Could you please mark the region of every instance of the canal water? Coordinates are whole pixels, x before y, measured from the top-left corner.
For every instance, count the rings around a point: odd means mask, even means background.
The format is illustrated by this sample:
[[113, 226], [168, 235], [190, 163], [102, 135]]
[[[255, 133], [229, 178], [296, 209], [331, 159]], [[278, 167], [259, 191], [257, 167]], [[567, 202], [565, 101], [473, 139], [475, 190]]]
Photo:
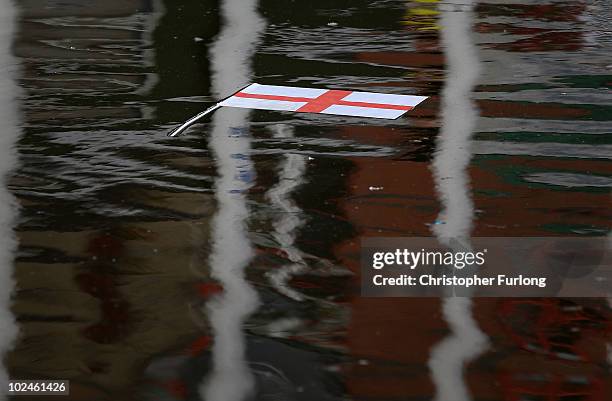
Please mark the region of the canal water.
[[[231, 0], [0, 1], [0, 231], [0, 351], [4, 357], [0, 379], [70, 379], [70, 400], [336, 401], [609, 400], [612, 395], [612, 326], [609, 299], [364, 298], [360, 296], [360, 238], [376, 236], [496, 237], [609, 236], [611, 219], [612, 97], [612, 5], [606, 0], [414, 0], [327, 1]], [[225, 108], [176, 139], [165, 136], [171, 128], [250, 82], [430, 96], [427, 101], [398, 121]]]

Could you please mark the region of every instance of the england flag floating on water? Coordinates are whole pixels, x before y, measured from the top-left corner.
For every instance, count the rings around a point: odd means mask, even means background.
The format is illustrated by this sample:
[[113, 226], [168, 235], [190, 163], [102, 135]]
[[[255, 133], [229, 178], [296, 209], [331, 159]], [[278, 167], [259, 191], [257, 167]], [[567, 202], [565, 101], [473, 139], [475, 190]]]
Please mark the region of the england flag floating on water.
[[355, 116], [389, 119], [396, 119], [423, 101], [427, 97], [417, 96], [401, 95], [335, 90], [252, 84], [219, 103], [223, 106], [259, 109]]
[[368, 92], [307, 88], [283, 86], [263, 85], [254, 83], [244, 88], [192, 118], [169, 133], [169, 136], [176, 136], [198, 120], [220, 107], [226, 106], [231, 107], [311, 113], [365, 117], [384, 119], [396, 119], [428, 98], [421, 96], [386, 94]]

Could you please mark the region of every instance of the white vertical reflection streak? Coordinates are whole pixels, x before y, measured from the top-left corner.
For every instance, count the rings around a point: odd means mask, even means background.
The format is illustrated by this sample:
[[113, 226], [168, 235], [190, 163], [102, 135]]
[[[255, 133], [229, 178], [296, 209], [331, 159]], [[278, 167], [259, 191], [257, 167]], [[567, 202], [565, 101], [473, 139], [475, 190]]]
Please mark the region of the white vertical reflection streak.
[[[292, 276], [301, 272], [306, 268], [301, 251], [294, 246], [296, 231], [305, 221], [301, 216], [301, 210], [291, 199], [291, 193], [304, 182], [303, 176], [306, 168], [306, 157], [302, 155], [289, 153], [284, 158], [280, 171], [278, 183], [267, 192], [266, 196], [274, 207], [280, 212], [280, 216], [273, 224], [275, 230], [273, 234], [281, 250], [285, 252], [290, 262], [277, 270], [270, 272], [268, 276], [274, 288], [282, 294], [297, 301], [301, 301], [305, 298], [301, 293], [290, 287], [288, 283]], [[291, 126], [278, 124], [275, 128], [274, 138], [293, 138], [294, 132]]]
[[[436, 189], [442, 205], [442, 210], [438, 218], [441, 223], [433, 226], [434, 233], [441, 243], [450, 244], [450, 240], [458, 240], [465, 245], [470, 243], [469, 237], [472, 229], [473, 205], [470, 193], [467, 169], [471, 156], [471, 138], [478, 114], [470, 95], [479, 74], [479, 65], [476, 49], [470, 38], [473, 4], [472, 0], [451, 0], [444, 6], [452, 9], [441, 9], [441, 41], [445, 52], [447, 67], [447, 75], [442, 95], [442, 125], [433, 162], [433, 170]], [[464, 366], [486, 348], [487, 338], [480, 330], [472, 315], [472, 302], [470, 298], [461, 298], [449, 297], [442, 300], [443, 316], [452, 332], [432, 349], [429, 365], [436, 390], [435, 401], [464, 401], [471, 400], [471, 396], [463, 377]]]
[[[150, 68], [155, 67], [154, 33], [161, 19], [164, 15], [166, 10], [162, 0], [152, 0], [152, 7], [150, 11], [146, 13], [143, 25], [143, 33], [142, 40], [143, 52], [142, 57], [144, 66]], [[135, 92], [142, 95], [148, 95], [159, 81], [159, 75], [156, 73], [148, 72], [143, 83]]]
[[17, 163], [17, 152], [15, 145], [20, 134], [19, 123], [19, 108], [17, 102], [19, 93], [18, 86], [15, 82], [19, 65], [12, 54], [12, 45], [17, 16], [17, 12], [11, 0], [0, 0], [0, 399], [5, 399], [8, 386], [8, 374], [3, 362], [6, 354], [11, 348], [18, 334], [18, 327], [10, 309], [11, 299], [13, 288], [13, 264], [17, 243], [13, 228], [18, 211], [16, 201], [8, 190], [7, 185], [8, 174], [14, 169]]
[[[212, 251], [209, 261], [212, 277], [219, 281], [224, 289], [222, 295], [208, 303], [208, 312], [214, 341], [212, 349], [212, 370], [199, 390], [205, 401], [242, 401], [254, 390], [254, 381], [245, 358], [245, 340], [242, 328], [244, 322], [257, 307], [258, 299], [256, 292], [245, 279], [244, 271], [254, 254], [246, 232], [246, 226], [249, 213], [244, 192], [251, 186], [254, 170], [250, 157], [250, 140], [248, 134], [249, 110], [222, 108], [213, 116], [210, 147], [215, 158], [218, 176], [216, 183], [217, 212], [211, 222], [212, 240]], [[226, 0], [221, 3], [222, 28], [218, 37], [211, 47], [212, 87], [215, 97], [221, 98], [248, 84], [251, 79], [250, 61], [265, 24], [257, 12], [257, 0]]]

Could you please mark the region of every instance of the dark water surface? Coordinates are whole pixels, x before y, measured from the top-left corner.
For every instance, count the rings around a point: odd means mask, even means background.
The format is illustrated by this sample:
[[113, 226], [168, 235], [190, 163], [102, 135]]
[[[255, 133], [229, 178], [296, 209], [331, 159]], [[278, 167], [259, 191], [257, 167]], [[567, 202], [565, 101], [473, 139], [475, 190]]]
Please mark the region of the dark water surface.
[[[607, 236], [611, 228], [612, 6], [607, 0], [369, 1], [189, 0], [19, 1], [0, 0], [0, 173], [12, 171], [7, 184], [16, 202], [3, 189], [1, 200], [0, 344], [9, 378], [69, 378], [74, 400], [351, 400], [370, 401], [415, 400], [459, 401], [476, 400], [611, 400], [612, 326], [608, 300], [520, 299], [371, 299], [359, 297], [359, 246], [363, 236]], [[431, 96], [422, 106], [398, 121], [226, 109], [177, 139], [164, 136], [170, 128], [250, 82], [348, 89]]]

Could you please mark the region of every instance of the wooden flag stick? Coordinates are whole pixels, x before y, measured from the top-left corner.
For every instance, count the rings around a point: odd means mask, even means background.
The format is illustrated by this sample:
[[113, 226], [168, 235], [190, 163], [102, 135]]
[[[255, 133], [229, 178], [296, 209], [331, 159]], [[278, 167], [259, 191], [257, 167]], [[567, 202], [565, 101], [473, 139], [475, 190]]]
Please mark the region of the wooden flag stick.
[[210, 107], [187, 120], [187, 121], [168, 132], [167, 136], [171, 137], [175, 137], [180, 135], [187, 129], [192, 125], [202, 118], [210, 114], [216, 110], [221, 107], [221, 103], [225, 100], [229, 98], [239, 92], [248, 87], [250, 85], [246, 85], [236, 91], [230, 95], [219, 101]]
[[187, 121], [171, 130], [167, 135], [167, 136], [171, 137], [175, 137], [180, 135], [188, 128], [199, 120], [207, 115], [212, 113], [217, 109], [221, 107], [220, 102], [210, 107], [194, 116], [187, 120]]

